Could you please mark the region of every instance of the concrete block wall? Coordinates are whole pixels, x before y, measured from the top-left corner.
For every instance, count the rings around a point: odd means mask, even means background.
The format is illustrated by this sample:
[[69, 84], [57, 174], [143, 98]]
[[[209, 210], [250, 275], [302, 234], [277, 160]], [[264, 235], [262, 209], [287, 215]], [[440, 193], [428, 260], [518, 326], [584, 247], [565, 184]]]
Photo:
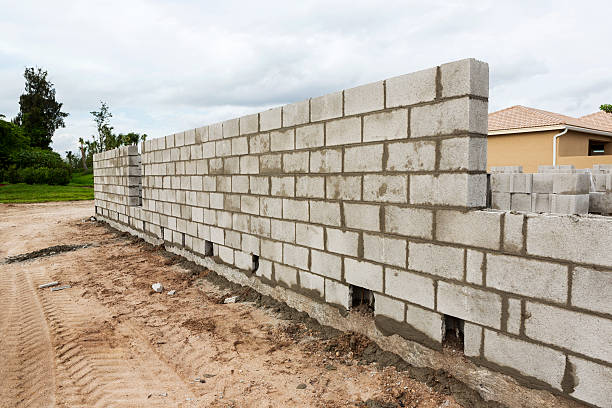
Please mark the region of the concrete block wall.
[[539, 166], [539, 173], [522, 173], [522, 166], [516, 166], [492, 167], [490, 178], [490, 206], [494, 209], [528, 212], [565, 214], [582, 214], [593, 213], [607, 215], [612, 213], [612, 172], [603, 166], [596, 165], [593, 169], [575, 169], [571, 164], [561, 166]]
[[[154, 240], [163, 240], [168, 248], [201, 259], [213, 259], [207, 264], [224, 275], [228, 265], [268, 287], [286, 288], [287, 292], [306, 296], [314, 304], [332, 305], [343, 313], [351, 307], [351, 292], [361, 287], [374, 293], [374, 321], [379, 333], [441, 350], [450, 317], [464, 321], [464, 350], [467, 357], [492, 371], [507, 374], [525, 384], [597, 406], [608, 406], [612, 373], [612, 305], [609, 295], [612, 284], [612, 218], [596, 216], [579, 217], [515, 213], [485, 209], [487, 189], [486, 156], [488, 65], [469, 59], [338, 92], [142, 143], [142, 206], [120, 205], [101, 190], [96, 190], [96, 208], [102, 219], [119, 220], [117, 227]], [[109, 165], [101, 154], [93, 158], [101, 170]]]
[[138, 151], [138, 145], [125, 146], [94, 155], [94, 190], [96, 211], [100, 210], [100, 214], [128, 224], [129, 206], [141, 206], [141, 157]]

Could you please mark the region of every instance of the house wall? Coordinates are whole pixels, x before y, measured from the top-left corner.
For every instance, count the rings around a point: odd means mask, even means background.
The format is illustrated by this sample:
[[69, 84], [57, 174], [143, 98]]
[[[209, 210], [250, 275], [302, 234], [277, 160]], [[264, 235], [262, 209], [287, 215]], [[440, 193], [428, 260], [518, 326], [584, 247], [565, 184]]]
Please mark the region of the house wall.
[[[561, 130], [518, 133], [503, 135], [488, 135], [487, 162], [488, 168], [500, 166], [511, 166], [522, 165], [524, 173], [537, 173], [539, 165], [551, 165], [553, 152], [552, 142], [554, 135], [558, 134]], [[572, 164], [577, 168], [592, 168], [593, 164], [612, 164], [612, 143], [608, 148], [610, 152], [606, 151], [606, 155], [598, 156], [588, 156], [588, 149], [589, 139], [607, 141], [612, 141], [612, 138], [608, 138], [574, 131], [569, 131], [558, 139], [558, 149], [557, 164]]]
[[[610, 406], [608, 396], [612, 394], [612, 302], [608, 296], [612, 283], [612, 218], [529, 215], [484, 209], [487, 189], [486, 156], [488, 65], [474, 60], [464, 60], [254, 114], [144, 142], [142, 146], [142, 206], [131, 206], [118, 194], [103, 194], [119, 181], [105, 175], [126, 160], [111, 162], [107, 157], [126, 157], [124, 151], [95, 155], [96, 214], [116, 228], [135, 234], [214, 270], [232, 280], [249, 286], [307, 312], [323, 324], [363, 333], [415, 365], [443, 368], [484, 395], [512, 406], [569, 406], [559, 395], [598, 406]], [[442, 352], [446, 315], [464, 320], [466, 360]], [[374, 319], [366, 320], [349, 313], [351, 284], [373, 291], [375, 299]], [[527, 387], [517, 394], [515, 380]]]

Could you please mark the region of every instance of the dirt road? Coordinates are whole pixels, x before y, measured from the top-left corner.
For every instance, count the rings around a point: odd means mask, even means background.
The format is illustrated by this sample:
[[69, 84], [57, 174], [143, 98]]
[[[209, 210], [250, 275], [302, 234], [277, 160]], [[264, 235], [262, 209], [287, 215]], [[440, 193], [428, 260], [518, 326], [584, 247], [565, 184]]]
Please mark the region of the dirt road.
[[[443, 373], [407, 367], [359, 335], [341, 333], [321, 326], [301, 314], [251, 291], [231, 285], [210, 272], [186, 263], [160, 249], [111, 230], [99, 223], [86, 220], [93, 214], [93, 202], [0, 205], [0, 259], [4, 259], [58, 245], [73, 245], [36, 254], [29, 259], [0, 264], [0, 407], [87, 407], [91, 406], [134, 407], [168, 406], [189, 407], [436, 407], [485, 406], [473, 393]], [[71, 287], [57, 292], [37, 286], [55, 280]], [[236, 294], [253, 302], [222, 303], [225, 298]], [[160, 282], [166, 287], [163, 294], [153, 293], [150, 284]], [[380, 362], [393, 362], [402, 372]], [[167, 290], [176, 290], [175, 296], [168, 295]]]

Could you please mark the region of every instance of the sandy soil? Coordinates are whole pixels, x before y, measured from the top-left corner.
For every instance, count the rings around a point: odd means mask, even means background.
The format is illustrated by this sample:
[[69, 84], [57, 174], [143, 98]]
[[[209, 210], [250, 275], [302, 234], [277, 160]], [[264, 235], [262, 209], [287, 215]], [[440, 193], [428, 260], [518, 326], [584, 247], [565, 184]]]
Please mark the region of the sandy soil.
[[[482, 406], [469, 400], [460, 384], [443, 380], [445, 373], [432, 373], [395, 364], [405, 372], [382, 364], [370, 356], [382, 355], [366, 338], [325, 328], [295, 311], [224, 281], [210, 272], [186, 263], [160, 249], [111, 230], [103, 224], [87, 220], [93, 213], [93, 202], [0, 205], [0, 258], [7, 258], [58, 245], [74, 245], [64, 252], [48, 251], [30, 259], [0, 264], [0, 407], [157, 406], [200, 407], [439, 407]], [[39, 285], [55, 280], [71, 288], [60, 291], [38, 289]], [[153, 293], [150, 284], [160, 281], [166, 289], [163, 294]], [[236, 294], [247, 301], [224, 305], [223, 300]], [[174, 296], [167, 295], [167, 290], [177, 290]]]

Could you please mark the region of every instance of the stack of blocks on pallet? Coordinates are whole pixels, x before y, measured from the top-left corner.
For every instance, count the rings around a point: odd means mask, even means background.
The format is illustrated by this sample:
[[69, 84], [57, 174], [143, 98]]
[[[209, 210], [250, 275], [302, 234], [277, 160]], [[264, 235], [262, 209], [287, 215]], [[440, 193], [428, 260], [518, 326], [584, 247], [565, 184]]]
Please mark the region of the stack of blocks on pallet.
[[[532, 213], [522, 214], [486, 209], [487, 181], [486, 171], [488, 64], [471, 59], [452, 63], [151, 140], [142, 143], [142, 205], [137, 205], [134, 175], [138, 159], [126, 148], [94, 155], [95, 203], [99, 219], [213, 270], [234, 281], [249, 286], [307, 312], [322, 323], [366, 334], [413, 364], [442, 368], [476, 387], [489, 398], [515, 398], [516, 381], [595, 405], [608, 407], [612, 390], [612, 297], [612, 218], [599, 216], [574, 217]], [[528, 194], [533, 192], [533, 176], [517, 172], [495, 180], [508, 208], [532, 209]], [[463, 327], [465, 355], [480, 367], [461, 362], [449, 365], [441, 352], [448, 321]], [[356, 291], [375, 299], [373, 320], [351, 320], [352, 295]], [[558, 195], [586, 194], [578, 177], [558, 181]], [[542, 196], [555, 194], [554, 181], [547, 187], [536, 187]]]
[[589, 169], [577, 169], [570, 165], [560, 166], [539, 166], [538, 173], [522, 173], [522, 166], [512, 166], [492, 167], [490, 176], [491, 208], [495, 209], [516, 211], [561, 214], [581, 214], [594, 213], [605, 214], [612, 213], [612, 176], [604, 165], [596, 165], [593, 170]]

